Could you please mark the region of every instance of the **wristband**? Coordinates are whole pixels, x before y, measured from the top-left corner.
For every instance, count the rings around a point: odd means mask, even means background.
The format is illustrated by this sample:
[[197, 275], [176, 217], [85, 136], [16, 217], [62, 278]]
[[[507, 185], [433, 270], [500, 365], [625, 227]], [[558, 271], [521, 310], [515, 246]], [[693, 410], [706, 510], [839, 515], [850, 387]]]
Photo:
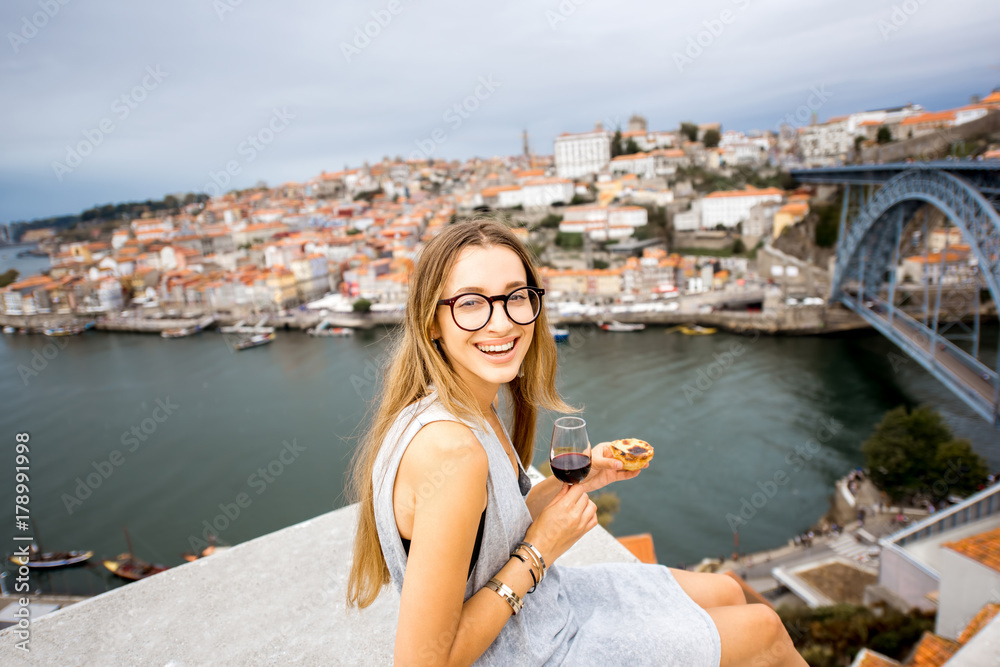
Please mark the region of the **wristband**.
[[547, 571], [547, 567], [545, 563], [544, 559], [539, 551], [536, 547], [529, 543], [523, 541], [518, 544], [525, 546], [534, 556], [541, 564], [542, 575], [543, 579]]

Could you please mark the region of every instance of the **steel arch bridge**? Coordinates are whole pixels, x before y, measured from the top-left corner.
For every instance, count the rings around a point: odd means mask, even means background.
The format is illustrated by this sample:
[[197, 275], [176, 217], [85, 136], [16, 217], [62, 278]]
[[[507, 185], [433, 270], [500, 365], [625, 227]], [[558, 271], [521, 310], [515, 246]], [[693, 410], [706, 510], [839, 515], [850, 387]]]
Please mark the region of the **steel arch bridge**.
[[[830, 298], [832, 302], [842, 302], [906, 352], [984, 418], [1000, 429], [1000, 350], [995, 360], [981, 353], [980, 293], [988, 289], [994, 304], [1000, 304], [1000, 160], [983, 161], [946, 161], [836, 167], [792, 171], [792, 175], [802, 183], [844, 184], [835, 269]], [[921, 277], [922, 305], [917, 317], [905, 312], [900, 301], [915, 294], [902, 295], [898, 275], [905, 230], [909, 230], [915, 245], [918, 234], [922, 246]], [[933, 258], [929, 251], [928, 204], [945, 218], [944, 246]], [[961, 232], [963, 243], [968, 245], [969, 262], [956, 261], [961, 255], [949, 253], [952, 226]], [[952, 297], [958, 293], [963, 307], [956, 312], [952, 303], [943, 303], [944, 290]], [[961, 317], [973, 305], [973, 320], [971, 328]]]

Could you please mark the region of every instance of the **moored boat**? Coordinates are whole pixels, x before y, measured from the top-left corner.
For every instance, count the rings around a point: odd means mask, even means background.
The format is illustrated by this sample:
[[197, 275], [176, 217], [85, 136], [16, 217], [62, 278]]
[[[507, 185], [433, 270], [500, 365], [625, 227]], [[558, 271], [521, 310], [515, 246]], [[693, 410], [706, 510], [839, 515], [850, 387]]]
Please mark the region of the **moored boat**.
[[183, 327], [166, 329], [160, 332], [161, 337], [169, 339], [186, 337], [194, 334], [198, 332], [200, 328], [196, 327]]
[[15, 327], [9, 326], [4, 326], [2, 330], [4, 334], [14, 334], [16, 331]]
[[645, 329], [645, 324], [641, 323], [624, 323], [613, 320], [610, 322], [603, 322], [599, 324], [599, 327], [605, 331], [612, 332], [631, 332], [640, 331]]
[[703, 327], [699, 325], [694, 325], [690, 327], [684, 326], [680, 327], [680, 333], [687, 335], [707, 335], [716, 334], [717, 328]]
[[555, 342], [559, 343], [568, 341], [570, 334], [569, 328], [561, 328], [551, 327], [550, 329], [553, 336]]
[[59, 552], [37, 552], [30, 554], [25, 564], [19, 556], [10, 556], [8, 557], [11, 562], [18, 565], [25, 565], [30, 568], [55, 568], [79, 564], [89, 560], [95, 553], [91, 550], [75, 550], [77, 551]]
[[81, 333], [85, 330], [83, 326], [77, 325], [66, 325], [68, 326], [51, 327], [45, 328], [43, 333], [47, 336], [53, 337], [73, 335], [77, 335]]
[[166, 566], [155, 564], [151, 564], [135, 557], [129, 553], [122, 553], [114, 559], [107, 559], [103, 560], [104, 567], [114, 574], [120, 577], [131, 580], [139, 580], [170, 569]]
[[264, 345], [273, 341], [277, 336], [272, 332], [268, 332], [266, 333], [256, 334], [246, 339], [239, 341], [233, 345], [235, 350], [243, 350]]

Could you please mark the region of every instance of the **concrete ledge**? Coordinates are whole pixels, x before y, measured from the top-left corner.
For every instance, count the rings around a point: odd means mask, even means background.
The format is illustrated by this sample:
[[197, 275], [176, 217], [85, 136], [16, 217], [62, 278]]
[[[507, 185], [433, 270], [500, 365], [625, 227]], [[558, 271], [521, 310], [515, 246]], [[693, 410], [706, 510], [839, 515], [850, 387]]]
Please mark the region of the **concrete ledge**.
[[[364, 612], [348, 613], [343, 605], [356, 520], [356, 506], [348, 506], [250, 541], [202, 560], [185, 564], [33, 620], [31, 630], [30, 654], [16, 649], [11, 630], [0, 631], [0, 665], [137, 665], [268, 664], [391, 665], [399, 598], [391, 586]], [[599, 525], [557, 561], [561, 565], [639, 561]]]

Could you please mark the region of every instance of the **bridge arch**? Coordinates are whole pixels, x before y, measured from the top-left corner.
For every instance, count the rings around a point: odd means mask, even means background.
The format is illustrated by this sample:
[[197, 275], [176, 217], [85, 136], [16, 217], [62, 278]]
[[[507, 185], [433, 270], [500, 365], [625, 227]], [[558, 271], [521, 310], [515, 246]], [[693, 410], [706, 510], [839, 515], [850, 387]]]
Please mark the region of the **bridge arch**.
[[[916, 169], [905, 171], [890, 179], [875, 193], [854, 219], [845, 237], [840, 240], [831, 297], [836, 301], [840, 298], [844, 283], [860, 268], [860, 276], [873, 277], [887, 270], [893, 248], [899, 241], [893, 228], [892, 214], [901, 215], [902, 222], [922, 204], [929, 203], [946, 215], [970, 242], [970, 248], [995, 303], [1000, 304], [1000, 214], [994, 206], [973, 184], [951, 173], [937, 170]], [[879, 284], [870, 284], [876, 290]]]

